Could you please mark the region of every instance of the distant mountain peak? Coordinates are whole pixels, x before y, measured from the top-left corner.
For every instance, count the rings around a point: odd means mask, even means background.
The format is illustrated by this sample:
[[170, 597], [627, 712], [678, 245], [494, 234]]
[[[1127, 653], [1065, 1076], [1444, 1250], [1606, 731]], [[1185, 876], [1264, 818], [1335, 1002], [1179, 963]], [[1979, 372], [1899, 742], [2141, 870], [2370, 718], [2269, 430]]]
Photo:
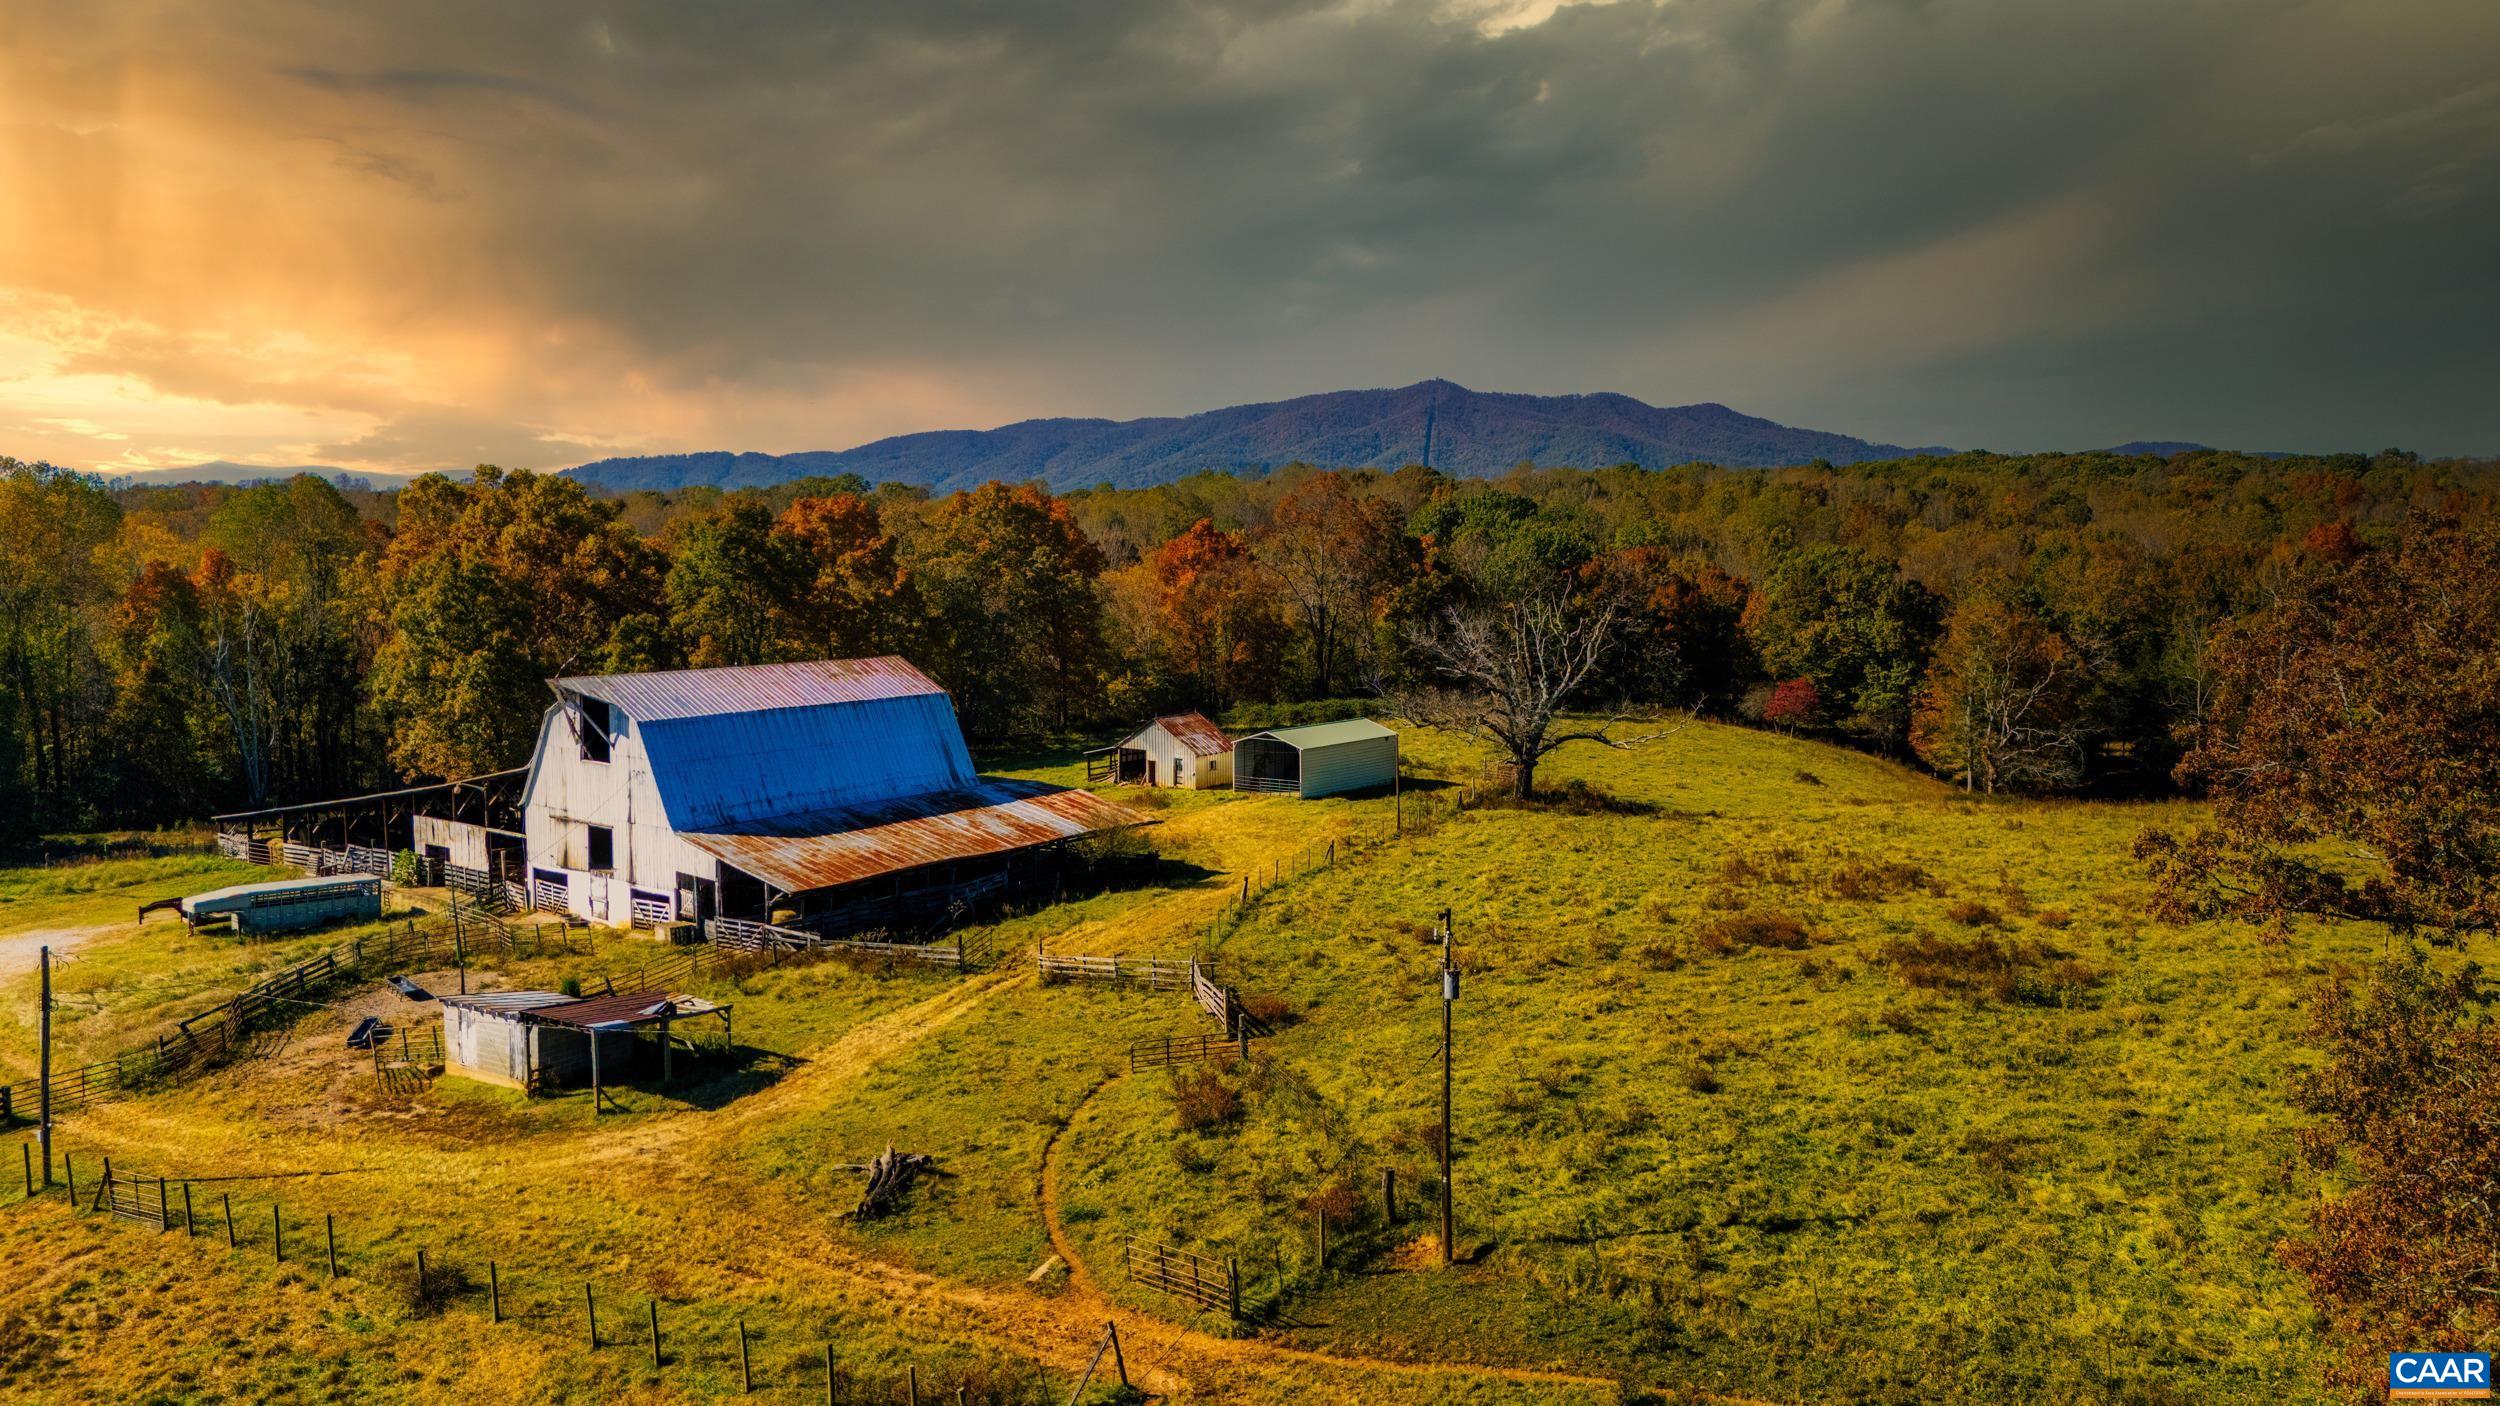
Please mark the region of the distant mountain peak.
[[1016, 482], [1039, 479], [1056, 489], [1158, 485], [1204, 471], [1261, 472], [1290, 463], [1391, 469], [1419, 462], [1458, 476], [1496, 475], [1520, 463], [1595, 468], [1630, 462], [1657, 469], [1700, 460], [1735, 467], [1770, 467], [1823, 460], [1841, 464], [1927, 452], [1750, 417], [1715, 401], [1661, 408], [1617, 392], [1547, 396], [1475, 391], [1438, 376], [1403, 387], [1329, 392], [1174, 417], [1029, 419], [987, 430], [942, 430], [900, 435], [850, 449], [778, 455], [716, 451], [603, 459], [564, 472], [604, 490], [759, 487], [805, 477], [853, 473], [872, 482], [903, 482], [945, 493], [995, 479]]

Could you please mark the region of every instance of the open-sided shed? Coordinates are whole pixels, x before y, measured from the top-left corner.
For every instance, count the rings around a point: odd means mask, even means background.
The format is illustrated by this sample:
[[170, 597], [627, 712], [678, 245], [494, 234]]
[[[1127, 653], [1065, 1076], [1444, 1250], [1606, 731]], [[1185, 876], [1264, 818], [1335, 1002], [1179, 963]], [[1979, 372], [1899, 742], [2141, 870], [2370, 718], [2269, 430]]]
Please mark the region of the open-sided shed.
[[1217, 725], [1201, 713], [1163, 715], [1116, 744], [1087, 753], [1088, 781], [1191, 789], [1221, 788], [1232, 780], [1232, 743]]
[[645, 1035], [653, 1035], [665, 1071], [677, 1022], [697, 1017], [717, 1017], [724, 1041], [729, 1034], [730, 1008], [695, 997], [650, 991], [572, 997], [545, 991], [514, 991], [443, 997], [445, 1066], [448, 1073], [531, 1092], [587, 1084], [596, 1094], [601, 1084], [631, 1070], [640, 1059]]
[[1272, 730], [1242, 738], [1234, 744], [1234, 786], [1237, 791], [1293, 794], [1306, 799], [1394, 785], [1399, 768], [1399, 745], [1397, 732], [1365, 718]]
[[179, 912], [192, 928], [228, 922], [234, 931], [246, 934], [282, 931], [377, 919], [383, 907], [382, 880], [367, 876], [337, 875], [237, 885], [179, 899]]

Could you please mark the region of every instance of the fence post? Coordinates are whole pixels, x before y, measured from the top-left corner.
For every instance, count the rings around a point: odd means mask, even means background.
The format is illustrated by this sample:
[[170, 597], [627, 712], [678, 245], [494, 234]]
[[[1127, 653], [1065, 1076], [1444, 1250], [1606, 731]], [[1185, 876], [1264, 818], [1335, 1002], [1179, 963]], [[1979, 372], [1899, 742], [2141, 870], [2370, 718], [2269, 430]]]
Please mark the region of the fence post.
[[416, 1288], [417, 1298], [421, 1305], [425, 1297], [428, 1279], [425, 1250], [420, 1248], [415, 1251]]
[[184, 1200], [186, 1237], [196, 1238], [196, 1226], [193, 1208], [191, 1183], [186, 1181], [184, 1185]]
[[339, 1277], [334, 1221], [334, 1215], [326, 1212], [324, 1218], [328, 1266], [330, 1278], [334, 1280]]
[[227, 1241], [230, 1250], [235, 1248], [237, 1244], [230, 1193], [221, 1193], [222, 1208]]
[[1230, 1316], [1236, 1319], [1240, 1318], [1240, 1300], [1239, 1287], [1240, 1279], [1237, 1255], [1227, 1255], [1228, 1283], [1228, 1302]]
[[1125, 1368], [1124, 1359], [1117, 1334], [1116, 1321], [1107, 1321], [1106, 1325], [1119, 1381], [1123, 1388], [1128, 1388], [1130, 1384]]
[[62, 1159], [64, 1174], [66, 1180], [68, 1198], [74, 1209], [77, 1203], [75, 1176], [70, 1153], [64, 1151]]
[[663, 1358], [656, 1298], [648, 1301], [648, 1318], [651, 1337], [652, 1363], [655, 1369], [662, 1366]]
[[496, 1263], [489, 1260], [490, 1320], [498, 1325], [502, 1320], [500, 1306], [499, 1272]]
[[586, 1320], [589, 1343], [592, 1349], [598, 1348], [598, 1340], [594, 1285], [586, 1279], [585, 1286]]
[[165, 1179], [159, 1176], [159, 1211], [160, 1233], [170, 1229], [169, 1194]]
[[283, 1263], [282, 1227], [281, 1204], [273, 1199], [272, 1210], [272, 1234], [273, 1260]]
[[1394, 1225], [1397, 1219], [1395, 1181], [1395, 1172], [1393, 1168], [1383, 1167], [1381, 1183], [1384, 1223]]
[[21, 1149], [26, 1199], [32, 1199], [35, 1194], [32, 1166], [32, 1142], [21, 1142]]
[[829, 1342], [824, 1345], [825, 1387], [825, 1399], [828, 1406], [835, 1406], [836, 1392], [836, 1382], [833, 1345]]
[[737, 1319], [737, 1336], [742, 1388], [742, 1392], [751, 1394], [753, 1389], [747, 1332], [743, 1317]]
[[908, 1400], [910, 1406], [920, 1406], [919, 1383], [916, 1364], [907, 1364]]

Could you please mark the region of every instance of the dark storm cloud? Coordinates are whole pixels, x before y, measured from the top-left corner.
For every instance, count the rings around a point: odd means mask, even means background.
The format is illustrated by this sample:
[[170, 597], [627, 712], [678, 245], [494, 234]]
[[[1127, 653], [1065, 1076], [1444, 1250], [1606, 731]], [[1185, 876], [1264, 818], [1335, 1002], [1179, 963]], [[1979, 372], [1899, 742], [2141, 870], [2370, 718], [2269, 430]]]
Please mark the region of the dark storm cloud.
[[[248, 7], [140, 38], [164, 64], [260, 76], [226, 118], [275, 142], [322, 142], [354, 177], [449, 210], [410, 259], [446, 259], [442, 315], [600, 340], [643, 385], [676, 395], [797, 397], [901, 367], [952, 383], [968, 415], [1151, 413], [1440, 374], [1494, 389], [1620, 390], [1663, 403], [1715, 398], [1779, 418], [1896, 440], [2016, 447], [2178, 436], [2273, 447], [2500, 449], [2488, 331], [2500, 299], [2487, 232], [2500, 208], [2500, 8], [2476, 1], [1948, 4], [1948, 0], [1631, 0], [1520, 11], [1458, 4], [1120, 1], [1061, 7], [919, 0], [918, 4]], [[464, 443], [498, 414], [534, 436], [631, 428], [632, 395], [597, 425], [599, 395], [573, 386], [565, 409], [517, 403], [459, 411]], [[830, 392], [821, 431], [777, 418], [774, 449], [837, 446], [861, 415]], [[412, 395], [411, 426], [445, 420], [440, 393]]]

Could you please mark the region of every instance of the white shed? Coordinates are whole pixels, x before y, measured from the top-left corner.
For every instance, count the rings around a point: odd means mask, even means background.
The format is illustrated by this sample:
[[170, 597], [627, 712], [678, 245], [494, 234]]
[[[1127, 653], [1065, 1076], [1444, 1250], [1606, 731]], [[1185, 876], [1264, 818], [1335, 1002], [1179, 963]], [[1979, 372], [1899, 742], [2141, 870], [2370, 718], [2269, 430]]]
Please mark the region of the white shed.
[[1271, 730], [1239, 739], [1234, 746], [1235, 790], [1292, 794], [1307, 799], [1394, 785], [1399, 769], [1399, 744], [1397, 732], [1365, 718], [1345, 721]]
[[1230, 784], [1233, 774], [1232, 743], [1216, 724], [1198, 712], [1161, 716], [1115, 745], [1090, 756], [1097, 759], [1089, 767], [1089, 779], [1185, 789], [1210, 789]]

